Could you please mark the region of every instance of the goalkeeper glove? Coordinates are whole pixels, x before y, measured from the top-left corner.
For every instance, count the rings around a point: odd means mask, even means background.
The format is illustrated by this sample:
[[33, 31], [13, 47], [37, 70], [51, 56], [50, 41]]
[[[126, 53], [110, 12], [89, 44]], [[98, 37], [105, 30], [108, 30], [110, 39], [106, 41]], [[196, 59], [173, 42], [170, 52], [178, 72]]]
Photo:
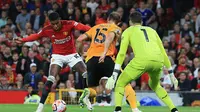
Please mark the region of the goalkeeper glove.
[[114, 72], [113, 72], [112, 76], [109, 78], [108, 79], [106, 84], [106, 88], [109, 90], [112, 90], [114, 87], [117, 79], [118, 73]]
[[120, 71], [121, 65], [117, 64], [115, 64], [115, 66], [112, 76], [108, 78], [106, 85], [106, 87], [108, 90], [112, 90], [114, 88], [118, 75], [118, 74]]
[[174, 86], [174, 89], [177, 90], [178, 88], [178, 81], [174, 75], [172, 68], [171, 67], [168, 71], [170, 78], [170, 79], [172, 82]]

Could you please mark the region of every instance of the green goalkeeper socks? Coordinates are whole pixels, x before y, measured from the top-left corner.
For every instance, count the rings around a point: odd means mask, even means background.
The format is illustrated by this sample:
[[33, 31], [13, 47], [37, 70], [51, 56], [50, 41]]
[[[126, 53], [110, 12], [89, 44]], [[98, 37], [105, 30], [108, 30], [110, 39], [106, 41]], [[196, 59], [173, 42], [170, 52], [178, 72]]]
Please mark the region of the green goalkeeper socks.
[[158, 86], [155, 92], [158, 97], [170, 108], [171, 111], [174, 107], [175, 109], [175, 107], [171, 99], [168, 95], [165, 89], [160, 86], [159, 88]]

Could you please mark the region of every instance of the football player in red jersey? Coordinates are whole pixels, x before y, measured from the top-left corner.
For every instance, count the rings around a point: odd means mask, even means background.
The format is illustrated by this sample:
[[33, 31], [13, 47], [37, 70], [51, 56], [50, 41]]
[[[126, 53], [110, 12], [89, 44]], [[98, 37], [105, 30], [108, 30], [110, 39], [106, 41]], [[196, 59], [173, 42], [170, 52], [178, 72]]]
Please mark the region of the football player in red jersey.
[[66, 64], [73, 68], [83, 76], [87, 76], [86, 68], [85, 64], [82, 59], [76, 51], [74, 40], [74, 38], [72, 32], [73, 29], [87, 31], [91, 28], [90, 27], [74, 21], [70, 20], [60, 20], [59, 14], [55, 12], [53, 12], [49, 14], [49, 19], [51, 24], [44, 27], [41, 31], [36, 34], [33, 34], [25, 38], [17, 38], [16, 42], [19, 43], [37, 40], [43, 37], [48, 37], [51, 39], [53, 51], [50, 66], [49, 75], [47, 81], [43, 90], [41, 100], [36, 112], [42, 112], [43, 110], [44, 104], [53, 84], [56, 80], [55, 78], [57, 74], [59, 74], [60, 71], [63, 66], [63, 64]]

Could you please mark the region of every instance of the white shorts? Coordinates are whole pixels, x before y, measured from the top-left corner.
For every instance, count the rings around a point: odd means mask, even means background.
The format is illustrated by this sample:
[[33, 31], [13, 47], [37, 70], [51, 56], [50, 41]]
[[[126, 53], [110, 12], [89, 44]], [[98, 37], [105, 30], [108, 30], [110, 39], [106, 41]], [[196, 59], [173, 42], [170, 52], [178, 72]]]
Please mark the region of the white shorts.
[[81, 61], [83, 62], [83, 60], [78, 53], [73, 53], [75, 54], [66, 55], [52, 54], [51, 62], [50, 65], [55, 64], [61, 66], [59, 67], [63, 67], [64, 64], [66, 64], [72, 68], [74, 65]]

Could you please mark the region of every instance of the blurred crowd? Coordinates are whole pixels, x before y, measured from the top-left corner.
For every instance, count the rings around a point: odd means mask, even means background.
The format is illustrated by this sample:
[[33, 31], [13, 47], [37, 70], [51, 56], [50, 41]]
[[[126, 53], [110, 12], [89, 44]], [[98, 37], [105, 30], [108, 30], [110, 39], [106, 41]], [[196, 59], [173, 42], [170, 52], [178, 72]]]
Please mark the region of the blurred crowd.
[[[109, 14], [114, 11], [118, 12], [121, 16], [121, 21], [120, 26], [124, 31], [129, 25], [128, 20], [129, 14], [137, 11], [142, 14], [143, 21], [143, 25], [151, 27], [157, 31], [161, 39], [172, 64], [175, 74], [179, 81], [179, 88], [176, 90], [185, 91], [200, 91], [200, 20], [200, 0], [121, 0], [0, 0], [0, 89], [25, 89], [32, 88], [41, 91], [47, 79], [51, 55], [51, 43], [48, 37], [37, 41], [29, 42], [22, 44], [17, 44], [14, 40], [14, 38], [21, 37], [26, 38], [29, 34], [37, 33], [40, 29], [49, 24], [48, 16], [48, 12], [52, 10], [58, 12], [63, 20], [73, 20], [92, 26], [103, 23], [105, 23]], [[82, 88], [81, 76], [78, 73], [66, 66], [62, 70], [56, 78], [58, 80], [53, 89], [57, 88], [80, 89]], [[137, 90], [149, 90], [148, 83], [148, 74], [144, 73], [139, 79], [131, 83], [133, 88]], [[161, 83], [163, 87], [169, 91], [174, 90], [167, 71], [165, 67], [161, 76]], [[86, 52], [90, 44], [90, 40], [83, 43], [76, 43], [78, 53], [82, 55], [83, 59], [87, 55]], [[124, 67], [135, 56], [130, 48], [127, 52], [127, 56], [124, 63]], [[73, 32], [76, 39], [82, 32], [76, 30]], [[118, 42], [116, 46], [117, 50], [119, 50], [120, 42]], [[72, 96], [77, 94], [73, 93]]]

